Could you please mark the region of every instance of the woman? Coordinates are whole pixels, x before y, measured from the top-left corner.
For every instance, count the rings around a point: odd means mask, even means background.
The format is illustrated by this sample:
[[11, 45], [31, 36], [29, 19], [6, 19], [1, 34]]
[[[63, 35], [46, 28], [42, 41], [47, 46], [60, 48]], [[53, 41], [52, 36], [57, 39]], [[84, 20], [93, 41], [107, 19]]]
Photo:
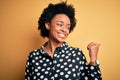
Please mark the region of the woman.
[[75, 14], [75, 10], [72, 5], [67, 5], [67, 3], [65, 2], [60, 2], [62, 3], [54, 4], [49, 4], [47, 8], [45, 8], [39, 19], [38, 23], [39, 23], [38, 29], [41, 31], [41, 36], [43, 37], [47, 37], [48, 39], [48, 40], [41, 48], [31, 52], [29, 55], [26, 66], [25, 79], [26, 80], [102, 80], [102, 79], [99, 66], [96, 62], [97, 60], [98, 51], [100, 44], [98, 44], [93, 42], [88, 45], [87, 48], [89, 51], [90, 59], [90, 63], [88, 64], [84, 55], [81, 49], [72, 47], [68, 45], [65, 41], [68, 36], [70, 33], [74, 28], [76, 24]]

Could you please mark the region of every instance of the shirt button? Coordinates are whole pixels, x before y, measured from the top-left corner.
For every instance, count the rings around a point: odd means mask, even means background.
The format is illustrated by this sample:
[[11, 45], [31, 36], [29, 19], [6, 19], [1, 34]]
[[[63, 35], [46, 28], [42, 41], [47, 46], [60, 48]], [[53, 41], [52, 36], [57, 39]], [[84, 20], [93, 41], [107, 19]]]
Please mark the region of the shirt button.
[[55, 67], [52, 67], [53, 70], [55, 70]]
[[53, 63], [56, 64], [57, 62], [58, 61], [54, 60]]
[[54, 57], [57, 57], [57, 54], [54, 54]]

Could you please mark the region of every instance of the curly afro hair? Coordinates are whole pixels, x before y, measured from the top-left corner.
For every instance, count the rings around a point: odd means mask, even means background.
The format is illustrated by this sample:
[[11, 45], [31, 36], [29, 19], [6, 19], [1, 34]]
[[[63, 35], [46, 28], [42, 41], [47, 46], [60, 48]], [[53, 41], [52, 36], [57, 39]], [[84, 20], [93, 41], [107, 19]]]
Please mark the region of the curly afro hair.
[[45, 24], [45, 23], [49, 22], [50, 23], [52, 19], [53, 19], [56, 14], [64, 14], [68, 16], [70, 20], [71, 25], [70, 26], [70, 32], [73, 31], [74, 27], [76, 26], [75, 11], [74, 7], [71, 5], [67, 5], [67, 2], [59, 2], [61, 3], [53, 4], [50, 3], [47, 8], [44, 9], [38, 21], [38, 30], [40, 30], [41, 36], [44, 37], [48, 37], [49, 35], [49, 30], [46, 29]]

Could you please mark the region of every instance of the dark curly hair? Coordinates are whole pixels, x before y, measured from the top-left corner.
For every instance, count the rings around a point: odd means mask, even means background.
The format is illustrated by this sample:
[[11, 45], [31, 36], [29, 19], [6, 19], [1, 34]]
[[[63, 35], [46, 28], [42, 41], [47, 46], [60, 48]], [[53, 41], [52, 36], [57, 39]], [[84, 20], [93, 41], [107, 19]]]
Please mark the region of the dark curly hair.
[[50, 3], [47, 8], [44, 9], [38, 21], [38, 30], [40, 30], [42, 38], [43, 37], [48, 37], [49, 36], [48, 33], [49, 35], [49, 30], [46, 29], [45, 24], [45, 23], [49, 22], [50, 23], [52, 19], [53, 19], [56, 14], [64, 14], [68, 16], [70, 20], [71, 25], [70, 26], [70, 32], [73, 30], [76, 25], [75, 12], [75, 10], [72, 5], [67, 5], [67, 2], [59, 2], [61, 3], [53, 4]]

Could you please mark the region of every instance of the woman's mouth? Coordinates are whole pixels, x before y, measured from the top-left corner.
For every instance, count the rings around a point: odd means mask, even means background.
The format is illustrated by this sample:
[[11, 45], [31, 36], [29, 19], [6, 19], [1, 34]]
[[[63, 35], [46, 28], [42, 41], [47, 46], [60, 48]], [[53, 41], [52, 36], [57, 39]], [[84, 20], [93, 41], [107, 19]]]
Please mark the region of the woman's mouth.
[[66, 38], [66, 35], [62, 33], [58, 33], [59, 36], [64, 38], [65, 36]]

